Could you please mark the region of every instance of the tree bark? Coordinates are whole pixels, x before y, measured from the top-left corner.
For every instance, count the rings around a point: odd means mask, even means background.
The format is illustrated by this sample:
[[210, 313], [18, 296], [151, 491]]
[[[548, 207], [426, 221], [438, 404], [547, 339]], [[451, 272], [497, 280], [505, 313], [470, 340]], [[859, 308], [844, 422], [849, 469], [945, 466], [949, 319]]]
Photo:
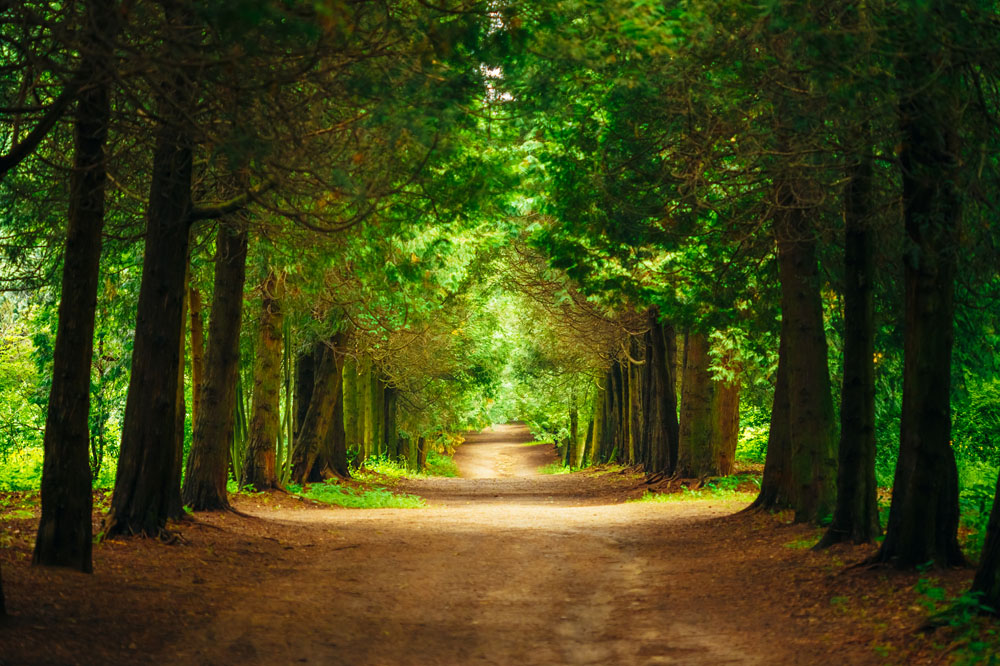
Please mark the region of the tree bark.
[[74, 123], [74, 166], [71, 176], [67, 235], [63, 263], [62, 288], [44, 440], [44, 458], [41, 485], [41, 515], [33, 555], [33, 564], [67, 567], [90, 573], [92, 569], [92, 481], [89, 460], [89, 419], [91, 368], [101, 245], [105, 211], [106, 166], [104, 149], [110, 118], [110, 88], [114, 54], [110, 42], [118, 32], [118, 21], [113, 18], [115, 3], [108, 0], [90, 0], [87, 4], [88, 33], [78, 76], [89, 82], [79, 94]]
[[713, 379], [714, 391], [712, 410], [713, 452], [713, 463], [716, 467], [715, 474], [726, 476], [732, 474], [735, 468], [735, 455], [739, 436], [740, 404], [740, 385], [739, 368], [735, 365], [731, 350], [722, 359], [722, 363], [733, 375], [731, 379]]
[[903, 399], [899, 452], [886, 537], [875, 559], [902, 567], [913, 567], [931, 561], [942, 567], [965, 562], [956, 538], [959, 518], [957, 469], [951, 443], [950, 384], [954, 310], [954, 283], [962, 206], [960, 193], [959, 100], [952, 66], [917, 52], [901, 65], [901, 77], [913, 92], [899, 104], [903, 139], [901, 157], [906, 244], [904, 259], [905, 303]]
[[292, 458], [292, 481], [301, 485], [309, 480], [322, 444], [332, 421], [335, 405], [340, 389], [342, 361], [337, 359], [336, 340], [330, 343], [317, 342], [314, 349], [318, 352], [319, 360], [315, 367], [313, 388], [301, 430], [297, 436]]
[[[177, 393], [176, 402], [174, 446], [170, 473], [171, 477], [168, 486], [169, 493], [167, 515], [168, 519], [175, 520], [181, 520], [186, 516], [181, 493], [181, 488], [184, 459], [184, 447], [186, 410], [184, 386], [185, 354], [185, 342], [183, 332], [183, 324], [186, 314], [188, 299], [185, 295], [182, 304], [182, 313], [181, 317], [182, 327], [179, 344], [177, 374]], [[189, 273], [190, 262], [186, 271]], [[187, 281], [189, 275], [184, 279]]]
[[380, 430], [382, 436], [383, 448], [388, 458], [397, 461], [401, 460], [397, 424], [397, 388], [378, 378], [379, 392], [382, 398], [382, 424]]
[[344, 361], [343, 378], [343, 404], [346, 448], [356, 448], [358, 452], [357, 465], [363, 464], [363, 447], [360, 441], [359, 432], [358, 365], [356, 359], [352, 356], [347, 356]]
[[827, 358], [827, 346], [824, 327], [814, 233], [803, 209], [791, 207], [779, 212], [775, 224], [781, 291], [782, 326], [781, 335], [785, 353], [788, 397], [788, 431], [791, 442], [790, 471], [795, 484], [789, 500], [797, 522], [817, 522], [831, 516], [835, 505], [837, 457], [837, 440]]
[[188, 285], [188, 303], [190, 323], [192, 401], [192, 423], [196, 423], [200, 409], [202, 384], [204, 380], [204, 340], [203, 317], [203, 305], [200, 291], [196, 287]]
[[417, 441], [417, 471], [420, 472], [425, 470], [427, 466], [427, 461], [428, 449], [426, 439], [424, 436], [420, 436]]
[[356, 385], [358, 396], [358, 413], [359, 417], [358, 432], [360, 448], [359, 461], [367, 460], [373, 454], [372, 433], [373, 429], [372, 416], [373, 408], [371, 403], [372, 399], [371, 382], [370, 376], [371, 372], [371, 362], [369, 358], [363, 356], [359, 361], [358, 375]]
[[816, 547], [820, 549], [839, 542], [869, 543], [880, 533], [875, 472], [876, 451], [873, 286], [875, 277], [873, 233], [869, 226], [873, 161], [869, 150], [853, 169], [845, 193], [845, 262], [843, 380], [841, 399], [841, 430], [839, 452], [837, 503], [831, 525]]
[[302, 431], [303, 425], [311, 403], [313, 390], [315, 385], [315, 375], [316, 367], [323, 352], [322, 344], [316, 344], [300, 353], [297, 358], [295, 377], [295, 398], [294, 433], [297, 441]]
[[276, 445], [280, 427], [280, 413], [281, 365], [283, 349], [284, 314], [282, 307], [285, 281], [284, 276], [271, 270], [262, 287], [262, 308], [259, 321], [254, 372], [253, 412], [251, 420], [248, 444], [240, 484], [252, 486], [257, 491], [280, 487], [276, 467]]
[[[131, 371], [122, 429], [119, 463], [110, 512], [105, 527], [105, 535], [126, 534], [160, 535], [164, 528], [169, 508], [171, 477], [170, 473], [176, 428], [177, 368], [182, 327], [182, 308], [189, 239], [189, 219], [191, 208], [192, 141], [187, 114], [193, 93], [191, 79], [180, 73], [160, 90], [159, 111], [160, 120], [150, 190], [142, 277], [138, 302]], [[177, 33], [191, 32], [193, 22], [189, 16], [170, 10], [168, 21]], [[189, 41], [188, 37], [180, 35], [177, 42]]]
[[235, 229], [226, 224], [220, 224], [217, 232], [215, 273], [207, 355], [207, 372], [202, 389], [202, 409], [194, 426], [192, 444], [187, 463], [182, 496], [185, 504], [195, 511], [227, 509], [229, 505], [226, 487], [229, 447], [233, 434], [237, 395], [236, 387], [240, 356], [239, 342], [247, 255], [247, 233], [245, 229]]
[[317, 473], [323, 478], [329, 478], [335, 476], [346, 479], [351, 477], [347, 459], [346, 434], [344, 423], [344, 407], [343, 374], [346, 355], [345, 345], [347, 336], [340, 333], [331, 340], [334, 345], [335, 376], [334, 381], [338, 386], [332, 408], [332, 416], [324, 437], [319, 456], [314, 464], [313, 475]]
[[718, 473], [714, 459], [713, 442], [716, 434], [713, 430], [713, 407], [715, 399], [715, 385], [711, 377], [709, 347], [709, 340], [707, 334], [691, 331], [686, 337], [687, 358], [684, 370], [679, 426], [679, 452], [676, 473], [681, 478], [700, 478]]
[[769, 511], [787, 508], [790, 504], [793, 493], [794, 482], [791, 473], [791, 448], [787, 367], [785, 344], [782, 340], [779, 345], [779, 354], [765, 462], [760, 493], [748, 509]]

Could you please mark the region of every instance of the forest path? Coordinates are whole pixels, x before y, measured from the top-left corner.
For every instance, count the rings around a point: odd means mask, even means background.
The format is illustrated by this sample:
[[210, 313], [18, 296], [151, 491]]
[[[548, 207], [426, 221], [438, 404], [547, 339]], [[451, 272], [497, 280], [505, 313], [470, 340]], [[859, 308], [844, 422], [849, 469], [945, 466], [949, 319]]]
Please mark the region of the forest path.
[[[814, 527], [785, 524], [770, 515], [734, 515], [743, 505], [719, 499], [626, 504], [647, 487], [633, 475], [596, 470], [574, 475], [539, 475], [538, 468], [556, 458], [550, 445], [531, 445], [524, 428], [505, 427], [471, 436], [455, 453], [463, 478], [416, 478], [399, 487], [429, 500], [424, 509], [349, 510], [302, 501], [282, 493], [231, 496], [241, 513], [199, 513], [194, 520], [171, 526], [181, 537], [175, 546], [148, 539], [109, 539], [95, 547], [93, 575], [28, 565], [36, 516], [0, 533], [14, 548], [0, 551], [10, 618], [0, 622], [0, 664], [117, 664], [236, 665], [331, 664], [395, 666], [537, 665], [792, 664], [881, 663], [872, 648], [907, 650], [922, 612], [909, 593], [917, 574], [901, 582], [842, 572], [845, 560], [861, 558], [871, 551], [850, 549], [818, 554], [802, 550], [819, 536]], [[915, 663], [899, 651], [893, 663]]]
[[288, 562], [262, 578], [209, 624], [166, 644], [155, 661], [178, 664], [280, 663], [414, 665], [517, 664], [738, 664], [825, 663], [828, 652], [811, 637], [798, 639], [783, 609], [760, 606], [761, 596], [747, 589], [747, 568], [731, 566], [732, 549], [711, 538], [712, 519], [740, 508], [727, 502], [621, 503], [604, 478], [538, 474], [537, 467], [555, 461], [551, 446], [529, 444], [526, 428], [506, 426], [469, 437], [454, 456], [463, 478], [424, 478], [407, 481], [404, 488], [428, 499], [429, 508], [418, 510], [320, 511], [265, 511], [260, 516], [295, 526], [303, 542], [283, 552]]

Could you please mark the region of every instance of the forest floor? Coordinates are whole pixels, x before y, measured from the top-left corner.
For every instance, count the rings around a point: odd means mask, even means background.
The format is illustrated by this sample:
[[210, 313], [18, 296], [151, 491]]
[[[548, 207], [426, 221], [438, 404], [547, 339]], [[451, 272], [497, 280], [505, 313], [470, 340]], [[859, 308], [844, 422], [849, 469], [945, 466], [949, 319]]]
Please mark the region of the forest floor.
[[95, 546], [93, 575], [28, 566], [37, 509], [16, 508], [18, 495], [0, 496], [0, 555], [10, 617], [0, 624], [0, 664], [377, 664], [381, 665], [552, 664], [815, 664], [948, 663], [950, 656], [935, 643], [947, 643], [954, 636], [916, 631], [928, 613], [917, 586], [953, 593], [968, 585], [970, 570], [908, 574], [850, 566], [872, 551], [843, 545], [819, 554], [807, 550], [820, 533], [769, 514], [737, 514], [746, 502], [715, 498], [667, 502], [629, 502], [647, 489], [640, 476], [616, 470], [544, 476], [537, 469], [555, 460], [551, 446], [531, 443], [524, 429], [508, 426], [470, 436], [455, 454], [462, 478], [412, 478], [396, 488], [428, 499], [427, 508], [358, 510], [321, 506], [279, 493], [232, 496], [241, 513], [204, 514], [172, 527], [181, 537], [173, 546], [145, 539], [105, 540]]

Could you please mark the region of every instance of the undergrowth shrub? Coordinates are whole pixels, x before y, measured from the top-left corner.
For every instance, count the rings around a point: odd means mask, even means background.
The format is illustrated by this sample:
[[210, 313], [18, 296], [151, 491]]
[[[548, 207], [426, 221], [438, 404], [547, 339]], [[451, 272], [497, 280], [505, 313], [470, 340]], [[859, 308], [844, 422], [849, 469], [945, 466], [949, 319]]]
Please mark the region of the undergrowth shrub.
[[419, 508], [426, 505], [422, 498], [409, 494], [396, 494], [382, 487], [363, 489], [340, 485], [336, 480], [331, 479], [321, 483], [310, 484], [304, 491], [300, 486], [290, 484], [287, 489], [294, 494], [316, 501], [351, 508]]

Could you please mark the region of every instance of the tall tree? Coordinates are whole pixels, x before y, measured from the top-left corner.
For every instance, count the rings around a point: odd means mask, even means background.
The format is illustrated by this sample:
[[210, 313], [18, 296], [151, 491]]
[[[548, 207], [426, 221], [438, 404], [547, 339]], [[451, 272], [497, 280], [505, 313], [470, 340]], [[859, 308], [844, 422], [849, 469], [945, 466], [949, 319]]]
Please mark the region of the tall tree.
[[226, 488], [229, 445], [234, 433], [234, 421], [237, 397], [236, 386], [239, 369], [239, 345], [247, 256], [247, 231], [224, 223], [219, 225], [216, 240], [216, 257], [213, 296], [207, 354], [207, 371], [202, 390], [202, 408], [194, 425], [191, 450], [188, 458], [182, 496], [185, 504], [196, 510], [216, 510], [228, 508], [229, 504]]
[[874, 234], [871, 217], [873, 162], [871, 152], [867, 149], [852, 169], [845, 193], [845, 256], [843, 380], [840, 415], [841, 421], [837, 492], [837, 500], [831, 525], [816, 547], [821, 548], [846, 540], [856, 543], [869, 543], [880, 533], [875, 472], [876, 447], [873, 288], [875, 279], [874, 260]]
[[942, 567], [965, 562], [957, 538], [959, 516], [957, 467], [951, 444], [951, 358], [954, 324], [954, 284], [962, 207], [960, 137], [962, 102], [960, 57], [950, 52], [953, 37], [945, 34], [963, 23], [961, 9], [951, 3], [934, 1], [904, 9], [909, 36], [897, 74], [903, 88], [899, 108], [902, 143], [900, 159], [906, 246], [904, 257], [905, 304], [903, 401], [899, 451], [886, 537], [875, 559], [902, 567], [913, 567], [931, 561]]
[[253, 486], [257, 491], [278, 487], [275, 446], [279, 435], [280, 417], [281, 362], [283, 349], [284, 313], [282, 309], [282, 301], [284, 294], [284, 275], [271, 270], [261, 287], [261, 303], [262, 307], [258, 321], [258, 333], [255, 354], [253, 405], [248, 444], [240, 484]]
[[[157, 92], [158, 124], [147, 215], [146, 237], [129, 387], [122, 428], [119, 464], [105, 534], [162, 534], [169, 510], [172, 453], [176, 427], [177, 375], [192, 205], [191, 193], [193, 141], [190, 118], [195, 92], [190, 72], [175, 71], [165, 76]], [[167, 2], [164, 30], [180, 61], [194, 52], [196, 25], [189, 11]]]
[[88, 83], [79, 93], [74, 120], [74, 161], [70, 187], [69, 219], [63, 263], [62, 287], [44, 442], [45, 453], [41, 487], [41, 516], [33, 557], [35, 564], [66, 566], [86, 572], [92, 571], [92, 487], [89, 459], [89, 417], [91, 369], [102, 232], [104, 223], [106, 174], [105, 145], [111, 116], [110, 93], [114, 78], [114, 39], [120, 26], [114, 0], [88, 0], [79, 76]]

